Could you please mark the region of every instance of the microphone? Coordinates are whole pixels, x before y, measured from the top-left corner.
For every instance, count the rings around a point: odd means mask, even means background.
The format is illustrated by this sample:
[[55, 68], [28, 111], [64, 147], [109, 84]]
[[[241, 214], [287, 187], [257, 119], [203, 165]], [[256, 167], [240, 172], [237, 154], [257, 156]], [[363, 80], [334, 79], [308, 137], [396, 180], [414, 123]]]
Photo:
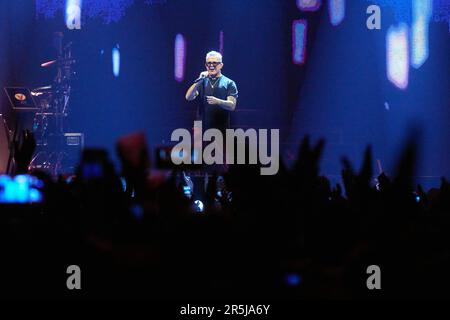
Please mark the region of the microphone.
[[206, 75], [202, 74], [201, 76], [194, 81], [194, 83], [197, 83], [201, 81], [206, 78]]

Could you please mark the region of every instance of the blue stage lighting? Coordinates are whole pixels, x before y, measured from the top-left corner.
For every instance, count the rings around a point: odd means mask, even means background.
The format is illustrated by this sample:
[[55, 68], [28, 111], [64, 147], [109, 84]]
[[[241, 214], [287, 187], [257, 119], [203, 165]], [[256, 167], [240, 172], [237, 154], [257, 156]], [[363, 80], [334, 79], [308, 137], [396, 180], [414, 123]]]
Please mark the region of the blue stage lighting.
[[121, 57], [120, 52], [119, 45], [116, 45], [112, 50], [112, 59], [113, 69], [113, 73], [115, 77], [119, 77], [120, 73], [120, 69]]
[[298, 64], [300, 65], [305, 63], [306, 59], [306, 55], [307, 33], [307, 21], [303, 19], [293, 21], [292, 33], [293, 31], [293, 45], [292, 43], [293, 51], [293, 60], [294, 64]]
[[[117, 22], [125, 15], [125, 11], [134, 4], [137, 0], [36, 0], [36, 12], [38, 17], [42, 16], [46, 18], [56, 18], [58, 11], [69, 12], [70, 15], [81, 16], [77, 21], [85, 20], [88, 18], [101, 18], [104, 23], [108, 24], [112, 22]], [[167, 0], [138, 0], [143, 1], [144, 4], [149, 5], [165, 4]], [[77, 14], [81, 11], [82, 5], [83, 1], [83, 9], [81, 15]], [[66, 23], [67, 21], [67, 15], [66, 17]]]
[[305, 11], [316, 11], [320, 8], [321, 4], [321, 0], [297, 0], [297, 6], [300, 10]]
[[144, 210], [142, 206], [137, 204], [130, 206], [130, 210], [133, 216], [138, 220], [142, 220], [142, 219], [144, 216]]
[[413, 0], [413, 18], [411, 34], [411, 65], [415, 68], [420, 68], [423, 64], [428, 58], [429, 54], [429, 26], [430, 20], [432, 16], [433, 4], [433, 0]]
[[295, 273], [290, 273], [286, 275], [285, 280], [287, 285], [292, 286], [297, 286], [301, 284], [302, 280], [301, 276], [299, 274]]
[[199, 200], [195, 200], [194, 203], [194, 208], [197, 213], [201, 213], [204, 212], [204, 206], [203, 202]]
[[346, 3], [345, 0], [329, 0], [329, 11], [330, 21], [333, 26], [337, 26], [338, 25], [344, 20], [345, 16]]
[[2, 175], [0, 178], [0, 203], [15, 203], [19, 204], [24, 203], [37, 203], [43, 201], [43, 195], [39, 189], [43, 187], [43, 182], [37, 178], [33, 176], [27, 175], [17, 175], [16, 177], [12, 178], [6, 175]]
[[178, 82], [182, 82], [184, 80], [185, 72], [186, 50], [186, 42], [185, 37], [181, 34], [177, 34], [175, 40], [175, 47], [174, 51], [175, 63], [175, 68], [174, 72], [175, 76], [175, 80]]
[[183, 191], [184, 195], [188, 198], [191, 198], [192, 196], [192, 190], [190, 186], [183, 186]]

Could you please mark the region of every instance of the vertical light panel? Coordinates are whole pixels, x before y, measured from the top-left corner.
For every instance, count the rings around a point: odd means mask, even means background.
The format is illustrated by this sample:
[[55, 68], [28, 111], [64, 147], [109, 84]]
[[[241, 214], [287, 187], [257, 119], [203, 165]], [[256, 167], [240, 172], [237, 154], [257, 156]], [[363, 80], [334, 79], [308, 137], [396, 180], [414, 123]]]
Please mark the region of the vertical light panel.
[[305, 11], [316, 11], [320, 8], [321, 4], [321, 0], [297, 0], [297, 6], [300, 10]]
[[292, 59], [295, 64], [303, 65], [306, 61], [306, 46], [308, 27], [308, 22], [303, 19], [298, 20], [294, 20], [292, 24]]
[[411, 65], [415, 68], [420, 68], [428, 58], [429, 54], [429, 26], [430, 20], [432, 16], [433, 4], [433, 0], [413, 0], [413, 20], [411, 30]]
[[223, 56], [224, 54], [224, 32], [222, 31], [220, 31], [219, 38], [219, 51]]
[[175, 38], [174, 54], [175, 64], [174, 74], [176, 82], [181, 82], [184, 80], [185, 72], [186, 50], [186, 42], [185, 37], [181, 34], [177, 34]]
[[329, 5], [328, 10], [329, 8], [329, 13], [330, 21], [333, 26], [337, 26], [338, 25], [344, 20], [345, 16], [346, 3], [345, 0], [329, 0]]
[[66, 0], [66, 13], [65, 15], [66, 25], [69, 30], [72, 30], [77, 29], [77, 30], [81, 29], [81, 18], [82, 0]]
[[119, 45], [116, 45], [112, 50], [112, 61], [113, 73], [116, 78], [119, 77], [120, 73], [120, 62], [121, 64], [120, 50]]
[[388, 29], [386, 42], [387, 44], [387, 75], [389, 80], [396, 86], [401, 89], [407, 89], [409, 78], [409, 45], [408, 38], [409, 30], [407, 24], [401, 23], [398, 27], [392, 26]]
[[294, 20], [292, 29], [293, 35], [292, 39], [293, 43], [292, 46], [293, 48], [293, 64], [303, 65], [306, 61], [306, 55], [307, 33], [307, 21], [303, 19], [298, 20]]
[[294, 20], [292, 24], [292, 59], [295, 64], [303, 65], [306, 61], [306, 47], [308, 27], [308, 22], [303, 19], [298, 20]]

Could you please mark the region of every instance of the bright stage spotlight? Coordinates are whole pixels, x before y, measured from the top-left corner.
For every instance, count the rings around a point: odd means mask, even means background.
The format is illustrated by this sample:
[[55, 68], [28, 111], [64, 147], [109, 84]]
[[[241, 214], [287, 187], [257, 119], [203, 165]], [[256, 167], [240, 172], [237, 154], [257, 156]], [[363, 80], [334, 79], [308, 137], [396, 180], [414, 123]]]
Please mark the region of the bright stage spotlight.
[[195, 212], [199, 213], [203, 213], [204, 211], [204, 206], [203, 202], [199, 200], [195, 200], [194, 203], [194, 208]]
[[401, 89], [406, 89], [408, 85], [409, 77], [409, 43], [408, 41], [409, 29], [407, 25], [402, 23], [397, 27], [391, 26], [387, 33], [387, 75], [389, 80], [396, 86]]
[[321, 4], [321, 0], [297, 0], [297, 6], [300, 10], [305, 11], [316, 11], [320, 8]]
[[5, 175], [0, 175], [0, 203], [4, 204], [5, 203], [26, 204], [27, 203], [40, 203], [43, 199], [43, 195], [41, 190], [44, 186], [43, 182], [37, 178], [33, 176], [27, 175], [19, 175], [12, 177]]
[[66, 21], [66, 25], [69, 30], [72, 30], [77, 29], [77, 30], [81, 29], [81, 18], [82, 0], [67, 0], [66, 3], [66, 13], [65, 17]]
[[119, 77], [120, 73], [120, 61], [121, 63], [120, 50], [119, 45], [116, 45], [112, 50], [112, 57], [113, 73], [116, 78]]
[[307, 21], [303, 19], [293, 21], [292, 31], [293, 33], [293, 45], [292, 43], [293, 51], [293, 60], [294, 64], [301, 65], [305, 63], [306, 59], [306, 55], [307, 33]]
[[429, 54], [429, 26], [430, 20], [432, 16], [433, 4], [433, 0], [414, 0], [412, 9], [413, 17], [412, 27], [411, 34], [411, 64], [415, 69], [420, 68], [423, 64], [428, 58]]
[[175, 80], [178, 82], [182, 82], [184, 79], [185, 73], [186, 51], [186, 42], [185, 37], [181, 34], [177, 34], [175, 38], [175, 47], [174, 51], [175, 63], [175, 68], [174, 72], [175, 76]]
[[345, 16], [346, 3], [345, 0], [329, 0], [329, 11], [330, 21], [333, 26], [337, 26], [338, 25], [344, 20]]

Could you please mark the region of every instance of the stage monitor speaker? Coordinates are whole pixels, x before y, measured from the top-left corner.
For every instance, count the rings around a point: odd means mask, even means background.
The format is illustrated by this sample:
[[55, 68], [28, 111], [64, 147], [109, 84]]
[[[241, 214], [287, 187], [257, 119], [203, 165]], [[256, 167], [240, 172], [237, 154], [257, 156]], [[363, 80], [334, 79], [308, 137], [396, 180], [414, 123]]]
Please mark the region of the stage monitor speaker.
[[76, 168], [80, 160], [80, 156], [84, 148], [84, 133], [64, 133], [64, 139], [63, 150], [65, 154], [65, 158], [64, 165], [63, 169], [65, 173], [75, 173]]
[[9, 139], [10, 135], [8, 127], [5, 120], [2, 115], [1, 113], [0, 116], [0, 174], [6, 174], [10, 152], [9, 149]]

